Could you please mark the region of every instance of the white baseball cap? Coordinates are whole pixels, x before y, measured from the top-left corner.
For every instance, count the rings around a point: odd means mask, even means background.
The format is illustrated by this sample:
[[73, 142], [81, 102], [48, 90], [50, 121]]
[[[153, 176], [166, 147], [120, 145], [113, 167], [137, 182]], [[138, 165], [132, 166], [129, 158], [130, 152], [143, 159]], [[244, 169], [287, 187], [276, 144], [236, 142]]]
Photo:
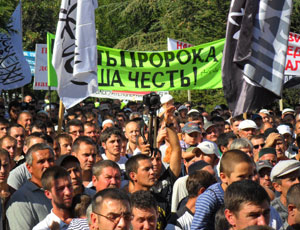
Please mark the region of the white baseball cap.
[[167, 95], [163, 95], [160, 100], [161, 104], [164, 104], [172, 100], [174, 98], [169, 94], [165, 94]]
[[255, 122], [251, 120], [243, 120], [239, 125], [239, 130], [241, 130], [249, 128], [257, 129], [258, 128]]
[[286, 134], [287, 133], [291, 135], [292, 135], [292, 133], [289, 126], [287, 125], [281, 124], [283, 125], [279, 125], [277, 128], [278, 132], [282, 135]]

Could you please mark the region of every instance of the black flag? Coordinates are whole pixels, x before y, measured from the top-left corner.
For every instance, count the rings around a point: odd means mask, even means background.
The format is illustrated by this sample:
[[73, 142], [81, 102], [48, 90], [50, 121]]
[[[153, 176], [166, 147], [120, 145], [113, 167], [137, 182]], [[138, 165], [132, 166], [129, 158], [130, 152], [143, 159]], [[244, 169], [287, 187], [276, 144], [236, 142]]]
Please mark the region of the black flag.
[[285, 59], [287, 47], [289, 31], [290, 17], [292, 5], [292, 0], [280, 1], [256, 0], [232, 0], [231, 6], [228, 18], [225, 44], [222, 67], [222, 75], [224, 95], [234, 116], [256, 109], [271, 103], [276, 99], [281, 97], [282, 91], [282, 86], [284, 77]]

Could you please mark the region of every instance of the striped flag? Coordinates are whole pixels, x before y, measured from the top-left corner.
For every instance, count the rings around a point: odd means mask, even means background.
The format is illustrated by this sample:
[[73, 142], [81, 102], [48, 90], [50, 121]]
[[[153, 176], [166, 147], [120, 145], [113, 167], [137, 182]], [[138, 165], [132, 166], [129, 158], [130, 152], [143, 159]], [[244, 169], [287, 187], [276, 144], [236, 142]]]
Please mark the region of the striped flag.
[[67, 109], [72, 107], [91, 95], [92, 94], [98, 92], [97, 69], [97, 48], [95, 24], [95, 10], [97, 7], [97, 0], [62, 0], [55, 40], [52, 61], [52, 63], [56, 71], [58, 79], [58, 84], [57, 91], [64, 105]]
[[233, 117], [248, 111], [254, 110], [271, 103], [277, 98], [281, 98], [284, 76], [285, 62], [289, 32], [290, 18], [292, 7], [292, 0], [280, 1], [256, 0], [232, 0], [228, 20], [222, 67], [222, 75], [224, 95], [227, 100], [229, 107], [233, 112]]

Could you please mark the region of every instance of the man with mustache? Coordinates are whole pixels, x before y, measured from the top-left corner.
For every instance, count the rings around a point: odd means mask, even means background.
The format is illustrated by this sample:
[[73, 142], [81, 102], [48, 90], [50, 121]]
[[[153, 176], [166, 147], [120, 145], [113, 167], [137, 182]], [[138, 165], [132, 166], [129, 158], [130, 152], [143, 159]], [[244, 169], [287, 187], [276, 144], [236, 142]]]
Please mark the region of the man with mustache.
[[71, 179], [68, 172], [63, 168], [59, 166], [54, 166], [49, 168], [43, 173], [41, 181], [44, 189], [46, 197], [50, 200], [53, 207], [50, 214], [48, 214], [44, 220], [43, 220], [32, 229], [35, 230], [49, 229], [54, 223], [59, 226], [59, 229], [66, 229], [71, 221], [72, 219], [71, 209], [73, 196], [73, 190], [72, 186]]

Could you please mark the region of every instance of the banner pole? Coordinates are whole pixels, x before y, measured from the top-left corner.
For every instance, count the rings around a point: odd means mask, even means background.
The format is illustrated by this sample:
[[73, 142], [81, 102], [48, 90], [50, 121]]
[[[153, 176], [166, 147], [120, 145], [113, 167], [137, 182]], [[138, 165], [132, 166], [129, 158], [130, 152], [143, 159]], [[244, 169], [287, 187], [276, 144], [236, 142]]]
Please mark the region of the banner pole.
[[283, 99], [280, 99], [279, 102], [279, 108], [282, 113], [283, 110]]
[[247, 117], [247, 112], [243, 113], [243, 117], [246, 121]]
[[58, 128], [57, 132], [59, 135], [62, 131], [62, 126], [64, 111], [64, 106], [62, 102], [62, 100], [60, 100], [59, 107], [59, 115], [58, 124]]
[[191, 90], [188, 90], [188, 101], [191, 102]]

